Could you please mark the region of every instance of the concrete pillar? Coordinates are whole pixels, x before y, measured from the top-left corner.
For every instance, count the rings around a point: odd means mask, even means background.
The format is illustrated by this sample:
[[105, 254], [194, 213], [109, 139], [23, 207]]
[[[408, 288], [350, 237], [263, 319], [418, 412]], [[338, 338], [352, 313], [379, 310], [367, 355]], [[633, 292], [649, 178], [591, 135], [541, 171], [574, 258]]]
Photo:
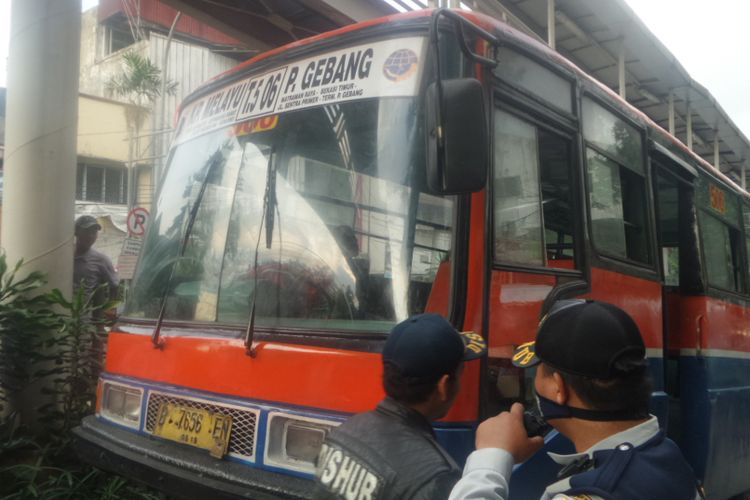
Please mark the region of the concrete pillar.
[[69, 293], [72, 285], [73, 225], [75, 187], [81, 0], [13, 0], [12, 11], [8, 76], [2, 242], [11, 265], [20, 258], [24, 258], [28, 270], [39, 270], [47, 273], [50, 287], [56, 287]]
[[547, 0], [547, 17], [548, 39], [548, 46], [554, 50], [556, 49], [556, 31], [555, 0]]
[[674, 96], [674, 92], [670, 89], [668, 97], [668, 130], [671, 135], [675, 135], [675, 119]]
[[[11, 26], [8, 65], [2, 240], [10, 267], [23, 257], [25, 264], [22, 272], [41, 271], [48, 276], [48, 288], [58, 288], [70, 297], [72, 286], [74, 203], [75, 187], [81, 5], [81, 0], [13, 0], [11, 7]], [[25, 393], [17, 404], [23, 422], [33, 427], [38, 426], [35, 409], [43, 398], [33, 386]]]
[[688, 110], [686, 118], [687, 124], [687, 145], [688, 149], [693, 150], [693, 111], [690, 107], [690, 101], [688, 101]]
[[618, 78], [619, 94], [622, 99], [626, 99], [626, 83], [625, 60], [625, 44], [623, 39], [620, 43], [619, 51], [618, 56]]

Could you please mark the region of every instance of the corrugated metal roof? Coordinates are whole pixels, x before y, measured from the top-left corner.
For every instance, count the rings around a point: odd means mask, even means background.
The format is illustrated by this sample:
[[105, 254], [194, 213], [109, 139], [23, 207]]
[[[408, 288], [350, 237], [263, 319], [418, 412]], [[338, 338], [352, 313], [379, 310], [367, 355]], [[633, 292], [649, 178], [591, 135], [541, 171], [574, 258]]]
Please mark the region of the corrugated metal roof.
[[253, 48], [265, 50], [338, 28], [343, 25], [359, 20], [354, 17], [364, 14], [379, 17], [390, 12], [388, 7], [379, 5], [379, 1], [369, 2], [362, 0], [334, 0], [330, 1], [316, 0], [161, 0], [162, 2], [196, 18], [200, 21], [213, 26], [248, 44]]
[[[687, 144], [687, 127], [688, 105], [692, 116], [693, 150], [710, 162], [714, 163], [714, 137], [718, 138], [721, 170], [739, 182], [741, 170], [750, 157], [750, 142], [708, 90], [693, 79], [671, 52], [660, 42], [623, 0], [556, 0], [556, 50], [612, 89], [618, 90], [618, 58], [621, 44], [624, 44], [626, 68], [626, 99], [664, 128], [668, 130], [670, 92], [674, 94], [675, 120], [675, 135]], [[475, 3], [480, 11], [499, 3], [543, 40], [547, 35], [547, 0], [484, 0]]]
[[[139, 0], [135, 2], [127, 0], [100, 0], [97, 10], [97, 17], [99, 22], [110, 21], [127, 21], [127, 12], [140, 16], [142, 21], [161, 28], [168, 31], [177, 13], [175, 9], [157, 0]], [[185, 15], [180, 17], [175, 29], [175, 33], [186, 35], [191, 38], [207, 42], [216, 45], [235, 46], [241, 44], [238, 40], [220, 31], [189, 16]]]

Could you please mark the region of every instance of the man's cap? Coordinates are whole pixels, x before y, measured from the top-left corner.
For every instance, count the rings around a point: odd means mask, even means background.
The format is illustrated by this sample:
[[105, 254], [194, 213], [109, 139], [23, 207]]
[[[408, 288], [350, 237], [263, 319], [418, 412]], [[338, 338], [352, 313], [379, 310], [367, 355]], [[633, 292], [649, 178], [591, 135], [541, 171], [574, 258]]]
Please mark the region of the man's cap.
[[512, 361], [515, 366], [526, 368], [543, 362], [553, 368], [569, 374], [601, 379], [611, 379], [628, 373], [637, 368], [645, 366], [645, 347], [639, 330], [633, 319], [623, 310], [611, 304], [590, 300], [562, 300], [555, 303], [539, 324], [536, 340], [519, 345], [515, 350]]
[[428, 380], [436, 380], [442, 375], [453, 372], [460, 362], [479, 358], [486, 353], [486, 344], [481, 335], [473, 332], [458, 332], [448, 321], [438, 314], [428, 313], [414, 316], [398, 324], [392, 329], [382, 352], [383, 362], [393, 364], [406, 376]]
[[88, 229], [93, 227], [97, 227], [98, 231], [102, 229], [96, 218], [90, 215], [82, 215], [76, 219], [75, 224], [75, 229]]

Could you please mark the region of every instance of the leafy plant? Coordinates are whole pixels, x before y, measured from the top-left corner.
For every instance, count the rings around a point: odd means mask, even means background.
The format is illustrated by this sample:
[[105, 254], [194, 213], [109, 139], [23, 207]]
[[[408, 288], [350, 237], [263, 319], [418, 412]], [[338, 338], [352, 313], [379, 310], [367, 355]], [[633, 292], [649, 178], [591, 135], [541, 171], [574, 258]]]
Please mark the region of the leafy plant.
[[[112, 77], [106, 84], [106, 89], [116, 96], [127, 99], [133, 105], [126, 108], [125, 113], [128, 135], [128, 167], [132, 170], [135, 162], [140, 156], [140, 130], [151, 109], [154, 100], [162, 94], [174, 95], [178, 84], [161, 74], [161, 70], [148, 59], [130, 50], [122, 55], [124, 66], [122, 72]], [[134, 189], [132, 176], [129, 176], [128, 186], [129, 200], [128, 204], [132, 207]]]
[[47, 282], [41, 273], [33, 272], [22, 278], [18, 276], [23, 262], [18, 262], [13, 269], [9, 269], [4, 254], [0, 254], [0, 415], [7, 410], [8, 403], [16, 403], [18, 396], [32, 379], [32, 368], [40, 359], [39, 347], [41, 335], [57, 327], [57, 317], [50, 307], [51, 303], [48, 296], [38, 293], [38, 289]]
[[[105, 321], [99, 312], [112, 308], [113, 302], [95, 307], [82, 287], [69, 301], [58, 289], [42, 294], [40, 287], [46, 283], [41, 273], [31, 273], [24, 278], [18, 277], [22, 262], [9, 271], [5, 256], [0, 254], [0, 388], [0, 401], [3, 405], [5, 416], [0, 419], [0, 499], [78, 499], [83, 498], [156, 500], [162, 496], [143, 486], [94, 468], [80, 461], [73, 453], [71, 431], [85, 415], [93, 413], [97, 381], [106, 345]], [[39, 426], [20, 426], [19, 412], [8, 412], [8, 406], [14, 407], [19, 393], [25, 390], [30, 384], [41, 385], [40, 392], [46, 398], [37, 410]]]
[[0, 496], [5, 500], [42, 499], [46, 500], [69, 499], [73, 500], [84, 499], [114, 499], [130, 500], [134, 499], [151, 500], [163, 499], [162, 495], [136, 483], [131, 482], [119, 477], [79, 463], [66, 463], [62, 466], [49, 465], [51, 455], [43, 453], [35, 456], [35, 459], [27, 463], [18, 463], [0, 468]]
[[106, 342], [105, 321], [102, 312], [110, 309], [117, 305], [115, 301], [93, 306], [91, 298], [95, 294], [87, 294], [85, 287], [80, 287], [69, 302], [58, 289], [52, 290], [46, 298], [63, 312], [59, 316], [54, 335], [46, 337], [42, 343], [42, 350], [54, 353], [44, 358], [49, 362], [49, 366], [36, 371], [35, 376], [50, 379], [42, 391], [54, 397], [54, 402], [45, 404], [41, 409], [41, 419], [56, 436], [67, 436], [70, 430], [79, 423], [84, 416], [93, 413], [95, 402], [97, 380], [102, 367]]
[[[141, 106], [152, 102], [161, 95], [162, 78], [161, 70], [146, 57], [142, 56], [135, 52], [131, 51], [122, 55], [124, 66], [123, 71], [110, 79], [106, 85], [107, 90], [120, 97], [127, 98], [131, 103]], [[177, 87], [177, 83], [168, 79], [165, 85], [165, 92], [169, 95], [173, 95]]]

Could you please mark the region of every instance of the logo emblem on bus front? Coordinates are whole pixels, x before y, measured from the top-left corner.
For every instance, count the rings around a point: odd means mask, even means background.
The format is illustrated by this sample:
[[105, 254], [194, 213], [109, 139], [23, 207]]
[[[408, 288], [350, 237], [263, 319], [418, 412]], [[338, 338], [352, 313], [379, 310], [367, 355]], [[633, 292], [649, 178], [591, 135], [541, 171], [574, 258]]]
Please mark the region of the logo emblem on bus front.
[[418, 57], [416, 53], [409, 49], [398, 49], [388, 56], [383, 65], [383, 72], [386, 78], [395, 82], [402, 81], [410, 77], [416, 70], [418, 62]]

